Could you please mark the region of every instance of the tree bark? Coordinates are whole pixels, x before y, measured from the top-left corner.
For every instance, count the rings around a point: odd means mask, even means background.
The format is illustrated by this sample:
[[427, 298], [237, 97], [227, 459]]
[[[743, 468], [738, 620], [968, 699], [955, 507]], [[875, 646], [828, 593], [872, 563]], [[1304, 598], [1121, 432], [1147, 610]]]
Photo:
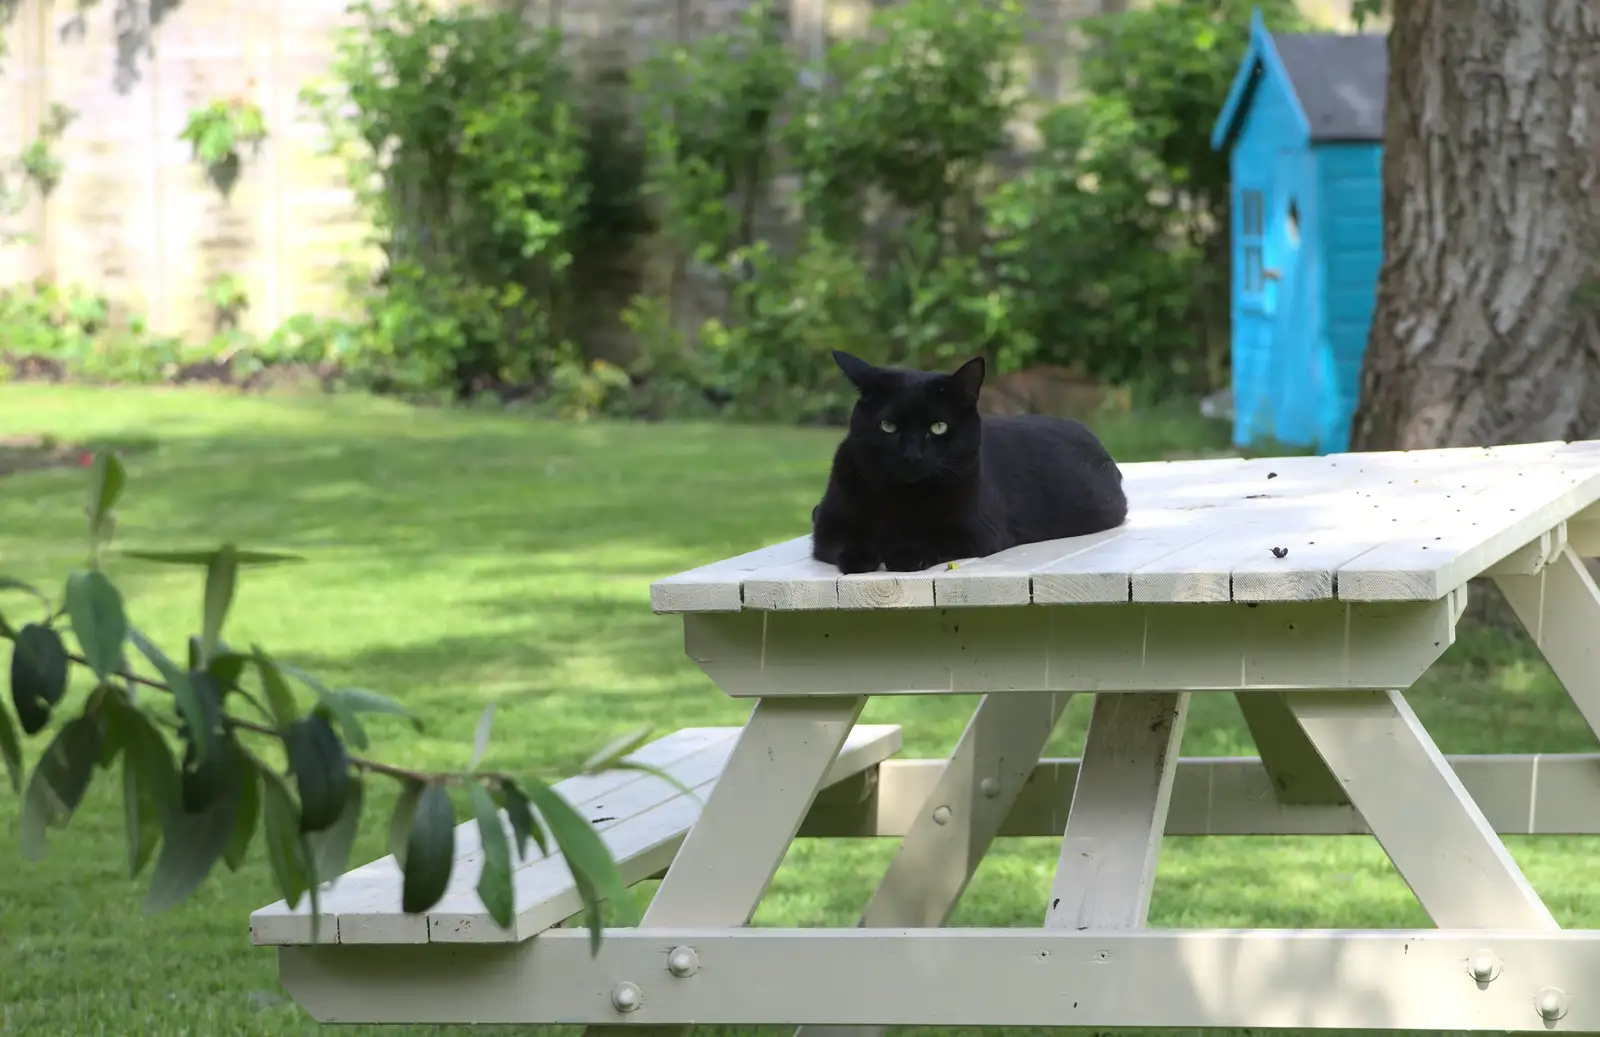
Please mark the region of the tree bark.
[[1407, 449], [1587, 438], [1600, 432], [1600, 0], [1396, 0], [1388, 43], [1389, 67], [1383, 172], [1384, 256], [1352, 435], [1352, 450]]

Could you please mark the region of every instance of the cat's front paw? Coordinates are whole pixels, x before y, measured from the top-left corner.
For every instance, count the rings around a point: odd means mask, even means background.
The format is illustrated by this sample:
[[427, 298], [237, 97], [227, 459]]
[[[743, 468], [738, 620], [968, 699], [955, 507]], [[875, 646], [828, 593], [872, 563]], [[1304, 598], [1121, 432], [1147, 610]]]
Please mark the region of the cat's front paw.
[[933, 557], [922, 552], [901, 550], [887, 553], [884, 559], [885, 567], [890, 572], [909, 572], [920, 571], [931, 567], [934, 563]]
[[837, 566], [841, 573], [846, 575], [878, 571], [880, 560], [874, 552], [864, 549], [844, 549], [839, 554]]

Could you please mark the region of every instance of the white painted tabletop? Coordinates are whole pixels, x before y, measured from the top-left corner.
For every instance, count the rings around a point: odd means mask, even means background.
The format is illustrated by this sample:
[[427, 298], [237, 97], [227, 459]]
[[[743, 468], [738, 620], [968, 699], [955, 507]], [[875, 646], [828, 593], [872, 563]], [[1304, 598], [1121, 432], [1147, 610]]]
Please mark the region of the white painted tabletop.
[[915, 573], [840, 575], [835, 567], [811, 559], [809, 534], [653, 582], [652, 608], [661, 613], [1135, 602], [1258, 602], [1338, 599], [1356, 601], [1438, 600], [1505, 557], [1600, 500], [1600, 440], [1477, 448], [1260, 459], [1227, 458], [1123, 464], [1131, 514], [1124, 525], [1104, 533], [1021, 546], [983, 558]]

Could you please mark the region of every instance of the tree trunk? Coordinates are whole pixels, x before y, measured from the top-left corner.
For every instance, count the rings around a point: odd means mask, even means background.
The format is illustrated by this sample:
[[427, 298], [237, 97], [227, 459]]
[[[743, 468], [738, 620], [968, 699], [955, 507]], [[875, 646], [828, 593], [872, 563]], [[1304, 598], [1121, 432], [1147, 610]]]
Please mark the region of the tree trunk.
[[1406, 449], [1588, 438], [1600, 432], [1600, 0], [1397, 0], [1388, 43], [1389, 75], [1383, 167], [1384, 257], [1352, 438], [1353, 450]]

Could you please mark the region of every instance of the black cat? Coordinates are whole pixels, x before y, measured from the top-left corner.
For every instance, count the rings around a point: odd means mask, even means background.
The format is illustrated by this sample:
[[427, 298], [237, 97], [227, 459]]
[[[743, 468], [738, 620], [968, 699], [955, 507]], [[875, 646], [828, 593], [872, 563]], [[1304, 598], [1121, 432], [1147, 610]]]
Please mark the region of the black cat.
[[813, 512], [813, 557], [850, 574], [877, 570], [916, 571], [956, 559], [984, 556], [1021, 544], [1089, 534], [1120, 526], [1128, 512], [1120, 469], [1094, 434], [1078, 421], [1037, 415], [983, 418], [976, 409], [986, 367], [978, 356], [950, 374], [876, 367], [844, 351], [833, 351], [834, 360], [859, 391], [847, 434], [836, 451], [825, 493]]

